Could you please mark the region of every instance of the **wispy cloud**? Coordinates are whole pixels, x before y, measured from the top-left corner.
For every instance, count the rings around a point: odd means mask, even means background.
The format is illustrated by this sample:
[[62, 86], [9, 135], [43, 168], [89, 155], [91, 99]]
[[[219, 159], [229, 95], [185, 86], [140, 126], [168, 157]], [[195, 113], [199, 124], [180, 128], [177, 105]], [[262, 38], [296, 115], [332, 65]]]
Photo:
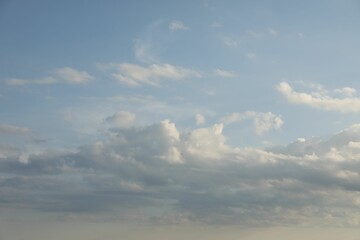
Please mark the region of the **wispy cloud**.
[[236, 77], [236, 74], [232, 72], [220, 69], [216, 69], [215, 68], [214, 73], [217, 75], [221, 77], [227, 78], [231, 78]]
[[360, 98], [354, 97], [356, 90], [352, 88], [347, 87], [340, 89], [335, 89], [334, 92], [345, 94], [345, 97], [341, 98], [338, 98], [330, 96], [327, 91], [323, 89], [319, 91], [311, 92], [296, 92], [288, 82], [282, 82], [277, 85], [277, 90], [286, 98], [288, 102], [298, 104], [306, 105], [311, 107], [329, 111], [334, 111], [346, 113], [347, 112], [360, 112]]
[[224, 43], [227, 47], [236, 48], [240, 46], [241, 42], [240, 40], [229, 37], [224, 37], [223, 40]]
[[170, 22], [169, 26], [168, 26], [171, 31], [176, 31], [180, 30], [184, 31], [189, 30], [189, 27], [187, 26], [182, 22], [177, 20], [174, 20]]
[[144, 85], [150, 85], [155, 86], [159, 85], [160, 81], [165, 80], [179, 80], [184, 79], [190, 77], [194, 77], [198, 78], [202, 76], [200, 73], [194, 70], [189, 69], [168, 64], [154, 64], [147, 66], [142, 66], [134, 64], [126, 63], [119, 64], [110, 64], [109, 66], [116, 69], [118, 71], [112, 74], [113, 77], [121, 83], [133, 87]]
[[139, 39], [135, 41], [134, 50], [136, 59], [141, 62], [143, 63], [147, 63], [147, 64], [159, 62], [159, 61], [155, 56], [153, 49], [153, 47], [151, 41], [141, 40]]
[[256, 61], [257, 57], [258, 56], [254, 53], [247, 53], [247, 55], [245, 56], [247, 56], [249, 60], [254, 61], [252, 62]]
[[241, 112], [243, 113], [235, 112], [223, 117], [223, 118], [220, 120], [226, 124], [230, 124], [235, 122], [239, 122], [245, 120], [252, 120], [256, 134], [261, 135], [273, 129], [280, 129], [283, 124], [283, 121], [281, 117], [270, 112], [262, 112], [249, 111], [245, 112]]
[[31, 130], [27, 128], [15, 126], [14, 125], [0, 124], [0, 134], [3, 135], [29, 135], [27, 134], [31, 133]]
[[275, 29], [268, 27], [270, 28], [267, 28], [268, 33], [274, 36], [277, 36], [278, 34], [278, 33]]
[[204, 124], [206, 120], [204, 116], [205, 115], [200, 114], [196, 114], [195, 117], [195, 119], [196, 125], [200, 126], [198, 125], [202, 125]]
[[54, 70], [52, 76], [47, 76], [43, 78], [39, 79], [26, 79], [10, 78], [5, 81], [9, 85], [17, 86], [32, 85], [46, 85], [58, 83], [79, 84], [83, 84], [89, 82], [89, 81], [94, 79], [95, 78], [85, 71], [80, 71], [69, 67], [65, 67], [63, 68], [59, 68]]
[[135, 114], [129, 112], [123, 111], [119, 112], [118, 112], [113, 115], [106, 118], [105, 121], [105, 122], [109, 123], [115, 127], [118, 128], [127, 128], [133, 126], [136, 116]]
[[89, 82], [89, 81], [94, 79], [95, 78], [85, 71], [80, 71], [69, 67], [64, 67], [66, 68], [60, 68], [55, 70], [55, 73], [58, 77], [59, 81], [68, 83], [73, 84], [83, 84]]
[[42, 85], [53, 84], [59, 82], [53, 77], [47, 77], [40, 79], [36, 79], [30, 80], [26, 79], [10, 78], [6, 80], [7, 85], [20, 86], [33, 84], [36, 85]]

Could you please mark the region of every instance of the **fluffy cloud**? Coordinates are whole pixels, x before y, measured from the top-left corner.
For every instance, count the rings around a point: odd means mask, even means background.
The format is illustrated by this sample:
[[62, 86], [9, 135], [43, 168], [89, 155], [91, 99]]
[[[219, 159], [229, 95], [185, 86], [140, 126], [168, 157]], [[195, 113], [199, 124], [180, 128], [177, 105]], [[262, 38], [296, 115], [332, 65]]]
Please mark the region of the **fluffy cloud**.
[[188, 25], [187, 27], [183, 22], [176, 20], [172, 20], [174, 21], [171, 21], [169, 25], [169, 29], [172, 31], [175, 31], [180, 30], [185, 31], [189, 29]]
[[359, 221], [360, 147], [360, 125], [355, 125], [338, 133], [327, 139], [300, 139], [288, 145], [266, 149], [233, 147], [227, 144], [223, 131], [223, 124], [215, 124], [211, 127], [182, 132], [178, 130], [173, 122], [165, 120], [157, 124], [116, 129], [108, 139], [80, 147], [76, 152], [57, 152], [51, 151], [30, 155], [27, 162], [19, 162], [20, 150], [12, 149], [8, 146], [0, 146], [1, 155], [0, 162], [0, 208], [28, 208], [60, 213], [69, 212], [73, 214], [111, 213], [114, 220], [135, 219], [145, 221], [170, 218], [175, 215], [182, 215], [182, 220], [214, 224], [233, 224], [254, 226], [287, 224], [339, 226], [359, 226]]
[[324, 90], [320, 90], [315, 92], [305, 93], [307, 92], [297, 92], [291, 87], [289, 83], [285, 82], [281, 82], [277, 87], [278, 91], [284, 95], [284, 96], [290, 103], [301, 104], [320, 109], [330, 111], [336, 111], [345, 113], [350, 112], [360, 112], [360, 98], [352, 96], [356, 93], [356, 90], [352, 88], [347, 87], [340, 89], [333, 90], [334, 92], [341, 93], [346, 96], [342, 98], [336, 98], [328, 95], [328, 91]]
[[259, 135], [260, 135], [273, 129], [280, 129], [283, 124], [283, 121], [281, 117], [270, 112], [265, 112], [267, 113], [260, 112], [249, 111], [241, 113], [235, 112], [230, 114], [226, 116], [221, 119], [225, 124], [231, 124], [231, 123], [245, 120], [250, 119], [253, 121], [254, 129], [255, 127], [255, 132]]
[[147, 67], [142, 66], [128, 63], [123, 63], [119, 64], [111, 64], [109, 65], [117, 70], [117, 72], [112, 74], [113, 77], [121, 83], [130, 86], [134, 87], [142, 85], [150, 85], [157, 86], [161, 80], [167, 79], [174, 80], [178, 80], [190, 77], [201, 77], [200, 73], [193, 70], [175, 66], [168, 64], [153, 64]]
[[84, 71], [79, 71], [69, 67], [64, 67], [66, 68], [60, 68], [55, 70], [53, 76], [48, 76], [40, 79], [36, 79], [30, 80], [26, 79], [10, 78], [5, 81], [9, 85], [17, 86], [30, 85], [45, 85], [59, 83], [64, 82], [70, 84], [83, 84], [89, 82], [89, 81], [94, 79], [95, 78], [88, 73]]

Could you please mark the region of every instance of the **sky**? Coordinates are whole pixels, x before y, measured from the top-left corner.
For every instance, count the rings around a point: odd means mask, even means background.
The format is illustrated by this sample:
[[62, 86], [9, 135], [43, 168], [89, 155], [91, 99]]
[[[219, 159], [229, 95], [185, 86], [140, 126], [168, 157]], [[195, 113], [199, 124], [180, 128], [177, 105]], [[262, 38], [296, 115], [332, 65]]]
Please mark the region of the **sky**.
[[89, 1], [1, 0], [0, 8], [0, 240], [84, 239], [97, 240], [134, 239], [241, 239], [245, 240], [358, 239], [360, 222], [360, 80], [360, 30], [360, 2], [355, 0], [285, 1], [237, 1], [233, 0], [157, 1]]

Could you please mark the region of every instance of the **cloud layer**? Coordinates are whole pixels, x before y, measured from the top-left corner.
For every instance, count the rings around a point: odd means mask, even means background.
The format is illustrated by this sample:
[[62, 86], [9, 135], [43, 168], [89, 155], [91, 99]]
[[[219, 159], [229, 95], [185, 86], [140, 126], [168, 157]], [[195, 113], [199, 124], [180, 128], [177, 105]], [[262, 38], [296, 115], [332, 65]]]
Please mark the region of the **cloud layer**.
[[174, 123], [168, 120], [152, 125], [112, 129], [108, 139], [79, 147], [76, 152], [57, 152], [51, 151], [30, 155], [27, 162], [20, 161], [21, 151], [5, 146], [1, 147], [0, 170], [0, 208], [29, 208], [49, 212], [80, 214], [103, 213], [110, 211], [113, 219], [123, 220], [160, 221], [179, 223], [186, 221], [213, 224], [234, 224], [256, 226], [288, 224], [342, 226], [358, 226], [360, 221], [358, 208], [360, 204], [360, 165], [358, 160], [360, 156], [360, 125], [355, 125], [338, 133], [327, 139], [300, 139], [286, 146], [275, 147], [271, 149], [239, 148], [228, 145], [223, 134], [223, 124], [181, 132], [176, 127]]

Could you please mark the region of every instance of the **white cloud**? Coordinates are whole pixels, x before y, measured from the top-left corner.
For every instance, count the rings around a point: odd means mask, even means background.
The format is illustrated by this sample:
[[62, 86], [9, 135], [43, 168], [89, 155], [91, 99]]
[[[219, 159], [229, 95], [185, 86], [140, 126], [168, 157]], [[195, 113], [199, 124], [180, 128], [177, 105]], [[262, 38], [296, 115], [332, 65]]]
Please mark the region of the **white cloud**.
[[234, 150], [226, 144], [226, 138], [222, 135], [223, 129], [223, 124], [216, 124], [209, 128], [201, 128], [194, 130], [189, 133], [184, 135], [183, 139], [184, 151], [188, 154], [201, 160], [202, 159], [206, 161], [209, 160], [221, 160], [223, 154], [231, 154]]
[[201, 114], [196, 114], [195, 117], [196, 125], [202, 125], [204, 124], [206, 120], [204, 116]]
[[347, 97], [353, 97], [357, 93], [356, 89], [349, 87], [345, 87], [340, 89], [335, 89], [334, 92], [339, 93]]
[[236, 74], [235, 74], [231, 72], [220, 69], [216, 69], [215, 68], [214, 73], [217, 75], [221, 77], [227, 78], [231, 78], [236, 77]]
[[83, 84], [89, 82], [89, 81], [94, 79], [95, 78], [88, 73], [84, 71], [79, 71], [69, 67], [64, 67], [66, 68], [60, 68], [55, 70], [55, 73], [61, 81], [72, 84]]
[[161, 80], [167, 79], [174, 80], [179, 80], [190, 77], [201, 77], [201, 74], [193, 70], [168, 64], [153, 64], [147, 67], [142, 66], [128, 63], [123, 63], [119, 64], [111, 64], [111, 66], [115, 68], [118, 72], [112, 74], [113, 77], [121, 83], [130, 86], [134, 87], [142, 85], [150, 85], [157, 86]]
[[253, 121], [253, 123], [255, 130], [256, 134], [261, 135], [273, 129], [278, 130], [276, 129], [280, 129], [283, 124], [283, 121], [281, 117], [270, 112], [260, 112], [248, 111], [246, 112], [241, 113], [235, 112], [230, 114], [226, 116], [221, 119], [225, 124], [229, 124], [235, 122], [241, 121], [249, 119]]
[[105, 121], [111, 124], [115, 127], [120, 128], [127, 128], [133, 126], [136, 116], [135, 114], [129, 112], [121, 111], [122, 112], [118, 112], [111, 116], [106, 118]]
[[360, 98], [354, 97], [353, 98], [353, 94], [355, 94], [356, 90], [348, 87], [344, 88], [340, 90], [338, 89], [334, 91], [347, 94], [347, 97], [341, 98], [335, 98], [325, 93], [328, 91], [321, 90], [323, 91], [309, 92], [311, 93], [301, 92], [297, 92], [291, 87], [289, 83], [285, 82], [282, 82], [277, 85], [277, 90], [283, 94], [290, 103], [301, 104], [320, 109], [330, 111], [336, 111], [345, 113], [348, 112], [360, 112]]
[[0, 135], [25, 135], [30, 133], [31, 131], [30, 129], [16, 126], [4, 124], [0, 124]]
[[32, 80], [26, 79], [10, 78], [5, 81], [9, 85], [17, 86], [32, 85], [45, 85], [59, 83], [63, 82], [71, 84], [83, 84], [95, 78], [88, 73], [84, 71], [79, 71], [72, 68], [66, 67], [64, 68], [60, 68], [55, 70], [53, 76], [49, 76], [39, 79], [34, 79]]
[[181, 30], [184, 31], [189, 30], [189, 27], [187, 26], [182, 22], [177, 20], [172, 20], [174, 21], [171, 21], [169, 25], [169, 29], [173, 31]]

